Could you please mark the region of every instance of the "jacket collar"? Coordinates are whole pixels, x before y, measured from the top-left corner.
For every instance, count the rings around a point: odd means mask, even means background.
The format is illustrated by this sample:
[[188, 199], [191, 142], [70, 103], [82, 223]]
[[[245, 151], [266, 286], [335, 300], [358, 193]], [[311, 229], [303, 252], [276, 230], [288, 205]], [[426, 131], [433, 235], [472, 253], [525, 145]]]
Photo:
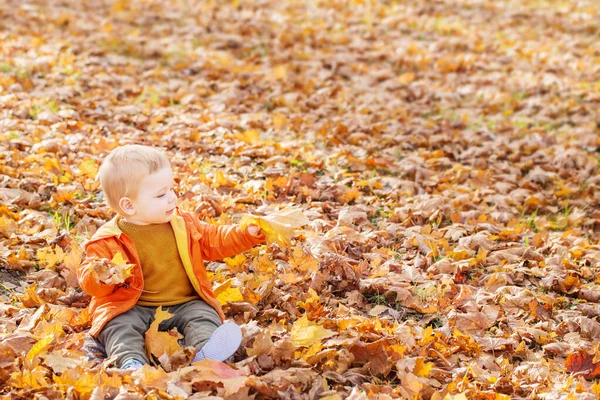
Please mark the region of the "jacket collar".
[[[99, 228], [92, 237], [89, 242], [100, 240], [112, 237], [120, 238], [123, 233], [118, 224], [118, 220], [122, 218], [121, 216], [117, 215]], [[182, 230], [185, 231], [185, 221], [181, 215], [178, 207], [176, 207], [176, 210], [170, 223], [174, 231], [178, 232]]]

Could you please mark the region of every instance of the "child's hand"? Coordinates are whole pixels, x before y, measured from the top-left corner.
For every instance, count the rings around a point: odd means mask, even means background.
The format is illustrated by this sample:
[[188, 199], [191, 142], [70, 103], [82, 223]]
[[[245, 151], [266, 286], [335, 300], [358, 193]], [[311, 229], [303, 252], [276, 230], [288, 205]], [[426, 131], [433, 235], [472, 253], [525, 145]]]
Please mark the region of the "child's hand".
[[91, 267], [93, 270], [94, 275], [97, 281], [106, 284], [122, 284], [128, 277], [132, 276], [132, 272], [133, 264], [127, 264], [123, 259], [120, 253], [118, 253], [112, 260], [105, 258], [99, 258], [91, 262]]
[[310, 222], [304, 215], [300, 209], [292, 208], [275, 212], [267, 216], [257, 216], [250, 214], [245, 214], [239, 222], [241, 228], [249, 227], [254, 225], [260, 228], [261, 234], [265, 239], [267, 244], [276, 243], [282, 246], [289, 246], [295, 233], [294, 230]]
[[258, 225], [252, 224], [248, 226], [247, 230], [250, 235], [255, 238], [262, 239], [266, 238], [265, 237], [264, 233], [262, 233], [261, 229]]

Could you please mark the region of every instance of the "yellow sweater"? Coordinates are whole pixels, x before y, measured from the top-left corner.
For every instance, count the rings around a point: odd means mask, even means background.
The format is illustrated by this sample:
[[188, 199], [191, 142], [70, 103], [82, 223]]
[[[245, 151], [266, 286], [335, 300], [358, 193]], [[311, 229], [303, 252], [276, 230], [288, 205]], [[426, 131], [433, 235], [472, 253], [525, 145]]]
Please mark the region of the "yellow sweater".
[[170, 306], [201, 298], [195, 291], [186, 273], [178, 251], [174, 234], [170, 223], [143, 225], [136, 225], [121, 219], [117, 222], [119, 227], [134, 243], [140, 260], [144, 281], [144, 289], [137, 304], [144, 306]]

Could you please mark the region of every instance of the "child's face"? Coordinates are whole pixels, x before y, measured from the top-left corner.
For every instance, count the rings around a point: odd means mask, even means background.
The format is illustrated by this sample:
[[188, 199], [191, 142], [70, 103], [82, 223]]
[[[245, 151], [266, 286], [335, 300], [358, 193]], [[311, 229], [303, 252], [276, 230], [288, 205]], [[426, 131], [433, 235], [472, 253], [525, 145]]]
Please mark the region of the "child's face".
[[125, 219], [129, 222], [141, 225], [165, 223], [170, 221], [173, 215], [177, 202], [177, 196], [174, 190], [174, 184], [173, 173], [170, 167], [166, 167], [148, 175], [141, 181], [136, 199], [128, 199], [131, 204], [131, 209], [124, 208], [128, 214]]

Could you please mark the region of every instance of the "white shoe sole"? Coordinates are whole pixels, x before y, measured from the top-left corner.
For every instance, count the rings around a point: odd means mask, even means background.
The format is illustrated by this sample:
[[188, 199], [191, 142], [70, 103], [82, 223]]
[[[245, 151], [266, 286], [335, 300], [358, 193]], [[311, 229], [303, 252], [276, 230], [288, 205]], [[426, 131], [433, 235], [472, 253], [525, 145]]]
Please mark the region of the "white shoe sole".
[[234, 323], [225, 323], [217, 328], [213, 333], [207, 342], [198, 353], [194, 361], [199, 361], [203, 359], [208, 359], [220, 361], [225, 361], [234, 354], [241, 344], [242, 336], [242, 332], [239, 326]]

